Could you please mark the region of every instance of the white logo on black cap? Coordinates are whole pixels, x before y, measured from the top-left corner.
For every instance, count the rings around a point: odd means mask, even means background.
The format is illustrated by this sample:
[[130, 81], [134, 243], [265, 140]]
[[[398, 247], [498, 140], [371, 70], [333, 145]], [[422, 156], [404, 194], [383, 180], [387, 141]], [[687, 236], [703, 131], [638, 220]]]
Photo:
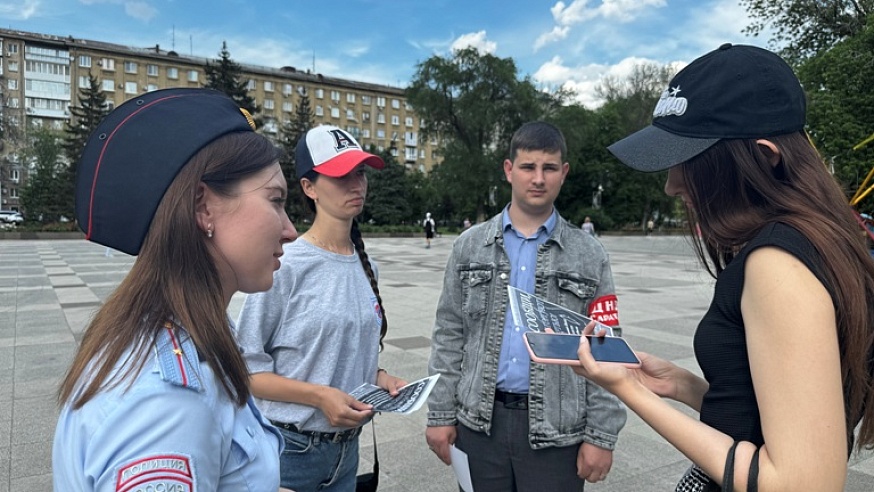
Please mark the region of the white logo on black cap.
[[653, 112], [653, 117], [661, 117], [671, 115], [675, 115], [679, 116], [684, 114], [688, 106], [688, 100], [683, 97], [678, 97], [677, 95], [681, 90], [678, 86], [664, 90]]
[[329, 131], [333, 138], [335, 143], [334, 148], [338, 153], [346, 150], [351, 148], [355, 148], [360, 149], [360, 148], [352, 138], [346, 133], [339, 129], [334, 129]]

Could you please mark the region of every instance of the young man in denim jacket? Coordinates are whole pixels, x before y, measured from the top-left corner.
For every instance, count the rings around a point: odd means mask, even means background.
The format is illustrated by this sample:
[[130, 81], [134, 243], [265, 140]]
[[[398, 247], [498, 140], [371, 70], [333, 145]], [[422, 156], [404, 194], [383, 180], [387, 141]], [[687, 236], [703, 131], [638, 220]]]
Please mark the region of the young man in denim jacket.
[[429, 373], [442, 375], [430, 395], [426, 437], [429, 446], [444, 463], [450, 464], [450, 444], [467, 453], [474, 489], [478, 492], [501, 491], [581, 491], [585, 482], [603, 481], [612, 466], [612, 451], [626, 419], [625, 409], [616, 398], [594, 384], [576, 376], [569, 366], [531, 363], [522, 338], [523, 330], [516, 327], [508, 310], [508, 284], [614, 326], [618, 324], [613, 278], [607, 254], [598, 240], [562, 219], [553, 206], [569, 169], [564, 137], [556, 127], [540, 121], [523, 125], [511, 138], [510, 157], [502, 166], [512, 189], [512, 201], [500, 214], [465, 231], [455, 242], [447, 266], [433, 334]]

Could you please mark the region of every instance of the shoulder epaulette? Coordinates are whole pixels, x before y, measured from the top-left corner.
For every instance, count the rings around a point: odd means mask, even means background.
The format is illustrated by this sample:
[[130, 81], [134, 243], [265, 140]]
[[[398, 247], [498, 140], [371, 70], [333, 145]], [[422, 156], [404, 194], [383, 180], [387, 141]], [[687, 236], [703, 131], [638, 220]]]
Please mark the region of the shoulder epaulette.
[[203, 389], [199, 368], [199, 359], [196, 348], [191, 338], [185, 330], [168, 321], [163, 326], [156, 337], [155, 348], [158, 363], [163, 380], [175, 385], [198, 391]]

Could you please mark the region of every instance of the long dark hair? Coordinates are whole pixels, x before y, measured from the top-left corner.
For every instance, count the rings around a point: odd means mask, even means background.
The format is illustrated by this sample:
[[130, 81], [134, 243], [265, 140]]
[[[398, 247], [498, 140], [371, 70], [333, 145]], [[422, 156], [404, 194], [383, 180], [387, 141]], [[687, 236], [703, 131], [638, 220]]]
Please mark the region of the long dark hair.
[[723, 140], [707, 151], [680, 166], [691, 199], [695, 206], [690, 226], [694, 228], [695, 218], [700, 226], [702, 241], [693, 243], [701, 261], [713, 277], [720, 273], [747, 242], [754, 238], [761, 228], [770, 223], [783, 222], [800, 231], [815, 247], [821, 258], [823, 279], [833, 296], [839, 341], [848, 430], [851, 436], [855, 425], [864, 417], [857, 443], [858, 448], [874, 446], [874, 360], [874, 335], [874, 264], [845, 195], [803, 132], [768, 138], [780, 151], [781, 161], [773, 167], [754, 139]]
[[[380, 350], [383, 348], [383, 340], [387, 332], [387, 318], [381, 297], [376, 276], [373, 271], [357, 221], [353, 219], [350, 231], [350, 238], [358, 255], [361, 264], [369, 280], [370, 284], [379, 304], [382, 315], [382, 321], [379, 340]], [[301, 177], [315, 183], [321, 175], [312, 169]], [[308, 207], [315, 216], [317, 212], [315, 201], [307, 196], [306, 194], [302, 194], [305, 201]]]
[[[276, 162], [279, 156], [278, 149], [265, 138], [252, 132], [225, 135], [204, 147], [183, 167], [166, 192], [157, 210], [138, 257], [129, 273], [92, 320], [84, 335], [79, 349], [58, 393], [59, 402], [64, 403], [75, 397], [72, 408], [79, 408], [101, 391], [115, 386], [128, 379], [132, 382], [145, 363], [154, 335], [169, 320], [175, 319], [191, 336], [201, 360], [207, 362], [219, 379], [230, 398], [242, 406], [249, 397], [248, 371], [229, 326], [219, 274], [207, 247], [205, 236], [197, 225], [195, 209], [198, 185], [202, 182], [222, 196], [235, 196], [240, 181]], [[130, 351], [124, 362], [133, 362], [119, 374], [111, 376], [116, 364]], [[81, 378], [89, 377], [78, 392]]]

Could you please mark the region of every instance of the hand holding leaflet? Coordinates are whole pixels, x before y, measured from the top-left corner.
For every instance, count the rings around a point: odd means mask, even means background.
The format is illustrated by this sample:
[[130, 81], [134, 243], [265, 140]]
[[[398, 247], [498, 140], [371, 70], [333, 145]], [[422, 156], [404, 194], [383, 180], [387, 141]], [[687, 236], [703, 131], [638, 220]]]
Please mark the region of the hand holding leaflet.
[[354, 389], [349, 394], [361, 402], [373, 405], [373, 412], [387, 412], [405, 414], [410, 414], [419, 409], [426, 400], [438, 378], [439, 374], [414, 381], [399, 389], [398, 395], [393, 397], [384, 389], [369, 383], [365, 383]]

